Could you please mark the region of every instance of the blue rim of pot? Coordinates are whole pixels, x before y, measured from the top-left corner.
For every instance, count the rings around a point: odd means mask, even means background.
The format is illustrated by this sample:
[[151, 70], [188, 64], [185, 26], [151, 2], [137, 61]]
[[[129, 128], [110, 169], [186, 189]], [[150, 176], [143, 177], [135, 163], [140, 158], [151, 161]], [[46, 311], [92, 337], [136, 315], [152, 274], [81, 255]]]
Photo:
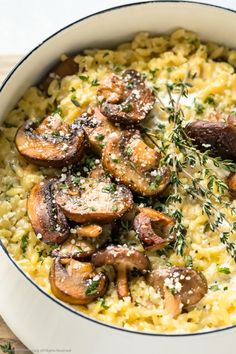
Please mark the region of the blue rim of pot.
[[[127, 329], [103, 322], [88, 316], [82, 313], [75, 310], [71, 307], [53, 297], [44, 290], [30, 278], [10, 255], [0, 239], [0, 246], [5, 254], [12, 263], [25, 278], [38, 290], [49, 299], [66, 310], [76, 315], [92, 322], [96, 324], [101, 325], [109, 329], [113, 329], [125, 332], [131, 335], [136, 334], [145, 336], [160, 337], [181, 337], [198, 336], [208, 335], [236, 328], [236, 325], [233, 325], [221, 328], [216, 328], [216, 329], [190, 333], [160, 333], [142, 332], [140, 331]], [[157, 4], [158, 3], [182, 3], [200, 5], [208, 7], [217, 8], [229, 12], [236, 13], [235, 10], [220, 6], [211, 4], [208, 4], [196, 1], [180, 0], [155, 0], [151, 1], [144, 1], [121, 5], [102, 10], [82, 18], [73, 22], [57, 31], [48, 37], [38, 45], [34, 48], [17, 63], [4, 80], [0, 88], [1, 93], [7, 83], [15, 72], [29, 56], [42, 46], [52, 38], [56, 36], [63, 31], [71, 27], [76, 24], [84, 21], [88, 19], [99, 15], [105, 13], [118, 10], [123, 8], [142, 5], [143, 6], [153, 3]]]

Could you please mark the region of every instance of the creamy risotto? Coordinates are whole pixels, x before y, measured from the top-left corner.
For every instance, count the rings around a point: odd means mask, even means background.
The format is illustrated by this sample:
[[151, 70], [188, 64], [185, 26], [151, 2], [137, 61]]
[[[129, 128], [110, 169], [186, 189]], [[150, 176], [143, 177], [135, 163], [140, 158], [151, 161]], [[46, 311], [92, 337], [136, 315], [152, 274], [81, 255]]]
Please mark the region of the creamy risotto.
[[[236, 247], [234, 206], [234, 162], [236, 154], [233, 150], [234, 130], [234, 112], [236, 108], [236, 51], [217, 44], [201, 42], [197, 34], [180, 29], [168, 35], [151, 36], [147, 33], [138, 33], [131, 42], [122, 44], [115, 49], [89, 49], [75, 56], [64, 74], [59, 69], [49, 75], [40, 85], [29, 88], [5, 120], [0, 132], [0, 239], [10, 254], [27, 274], [45, 291], [69, 303], [76, 309], [104, 322], [140, 331], [185, 333], [236, 324]], [[45, 226], [52, 210], [65, 226], [43, 233], [34, 218], [44, 218], [36, 215], [41, 207], [40, 192], [45, 186], [45, 179], [56, 183], [57, 197], [52, 201], [58, 205], [46, 213]], [[66, 289], [63, 299], [61, 285], [55, 279], [72, 259], [74, 263], [63, 279], [70, 275], [73, 283], [73, 270], [81, 263], [93, 277], [88, 279], [84, 302], [71, 301], [76, 295], [76, 283], [73, 295]], [[71, 147], [80, 145], [65, 163], [41, 163], [53, 146], [57, 155], [68, 150], [63, 141], [63, 134], [67, 134]], [[38, 123], [48, 116], [52, 117], [47, 126], [60, 123], [60, 131], [56, 125], [54, 134], [39, 146], [34, 134], [48, 134]], [[93, 135], [93, 115], [108, 116], [104, 133], [100, 131]], [[99, 214], [91, 203], [96, 193], [101, 194], [107, 209]], [[121, 270], [117, 264], [117, 247], [126, 253], [123, 260], [126, 266]], [[27, 143], [37, 146], [39, 156], [24, 150], [28, 128]], [[78, 237], [79, 258], [73, 257], [70, 251]], [[34, 125], [24, 126], [15, 142], [16, 131], [29, 119]], [[126, 104], [120, 103], [122, 85], [126, 85], [123, 94]], [[79, 198], [74, 190], [76, 184], [80, 186]], [[86, 208], [77, 201], [86, 200]], [[194, 282], [190, 287], [186, 286], [185, 281]], [[77, 283], [85, 280], [76, 276]], [[51, 266], [51, 284], [48, 278]], [[105, 171], [99, 172], [101, 163]], [[67, 60], [66, 54], [60, 60]], [[108, 230], [109, 237], [103, 234]]]

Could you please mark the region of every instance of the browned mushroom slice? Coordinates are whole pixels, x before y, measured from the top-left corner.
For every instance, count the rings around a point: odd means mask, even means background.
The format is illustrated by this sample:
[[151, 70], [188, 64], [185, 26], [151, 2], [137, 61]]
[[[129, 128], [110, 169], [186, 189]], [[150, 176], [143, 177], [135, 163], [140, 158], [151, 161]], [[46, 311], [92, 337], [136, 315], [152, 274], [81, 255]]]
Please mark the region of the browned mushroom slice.
[[174, 220], [167, 215], [153, 209], [149, 208], [140, 208], [140, 213], [135, 217], [134, 222], [134, 227], [136, 231], [145, 250], [153, 251], [158, 250], [164, 247], [175, 239], [174, 234], [170, 232], [174, 225]]
[[130, 295], [128, 283], [128, 271], [134, 269], [138, 270], [143, 274], [150, 269], [150, 263], [148, 257], [136, 250], [121, 246], [108, 246], [107, 248], [98, 252], [92, 256], [92, 262], [95, 266], [112, 265], [116, 271], [117, 275], [116, 277], [117, 285], [117, 290], [119, 298], [123, 298]]
[[137, 124], [144, 119], [151, 110], [155, 102], [155, 98], [150, 89], [146, 87], [144, 80], [141, 74], [135, 70], [126, 70], [120, 78], [115, 75], [114, 74], [105, 81], [98, 91], [98, 97], [101, 104], [101, 112], [110, 119], [116, 122], [128, 125]]
[[[181, 313], [183, 307], [185, 308], [189, 308], [199, 302], [208, 291], [207, 281], [203, 274], [195, 270], [183, 267], [173, 267], [171, 268], [154, 270], [149, 274], [147, 276], [147, 280], [150, 285], [160, 292], [165, 301], [166, 308], [174, 317]], [[173, 299], [170, 294], [174, 295]], [[179, 311], [176, 310], [179, 308]]]
[[201, 151], [210, 150], [214, 155], [219, 156], [225, 159], [231, 159], [236, 161], [236, 116], [229, 116], [226, 122], [218, 122], [198, 121], [192, 122], [187, 125], [185, 129], [187, 134], [193, 141]]
[[20, 154], [28, 161], [34, 164], [42, 166], [62, 167], [74, 163], [78, 161], [81, 156], [83, 149], [84, 134], [79, 125], [75, 123], [69, 126], [65, 123], [57, 116], [48, 116], [38, 125], [32, 121], [28, 121], [17, 131], [15, 139], [16, 146]]
[[55, 243], [59, 244], [63, 242], [69, 235], [69, 227], [66, 218], [61, 210], [57, 205], [54, 200], [54, 185], [55, 181], [53, 179], [49, 179], [39, 183], [33, 187], [28, 198], [27, 205], [27, 209], [29, 218], [33, 228], [37, 236], [41, 240], [46, 243]]
[[79, 184], [73, 184], [73, 182], [69, 181], [57, 184], [57, 190], [55, 196], [56, 201], [63, 211], [66, 216], [72, 220], [80, 223], [95, 222], [108, 223], [121, 217], [125, 212], [131, 208], [133, 204], [132, 193], [124, 186], [113, 183], [109, 177], [106, 177], [104, 172], [104, 177], [92, 178], [90, 177], [81, 179]]
[[90, 145], [94, 152], [101, 156], [102, 152], [102, 150], [106, 144], [108, 138], [111, 133], [120, 131], [120, 129], [108, 120], [108, 118], [103, 115], [98, 108], [95, 108], [93, 113], [89, 114], [87, 113], [81, 116], [81, 121], [86, 134]]
[[235, 199], [236, 195], [236, 173], [232, 173], [227, 179], [226, 182], [228, 186], [230, 192]]
[[68, 258], [72, 258], [78, 260], [85, 260], [90, 259], [91, 255], [101, 248], [105, 244], [110, 240], [112, 229], [112, 224], [106, 224], [101, 226], [97, 225], [96, 226], [100, 227], [102, 230], [101, 234], [97, 237], [91, 240], [90, 236], [81, 235], [81, 230], [83, 226], [79, 226], [75, 229], [76, 233], [70, 236], [63, 244], [60, 248], [53, 250], [52, 255], [53, 257]]
[[50, 279], [51, 289], [54, 295], [61, 300], [67, 302], [71, 304], [80, 305], [88, 304], [98, 298], [103, 296], [107, 288], [108, 280], [105, 274], [101, 272], [97, 273], [94, 269], [91, 263], [82, 263], [73, 259], [65, 259], [55, 258], [50, 270], [49, 281]]
[[121, 133], [111, 135], [108, 142], [103, 151], [102, 158], [102, 163], [104, 168], [119, 181], [131, 189], [131, 190], [144, 196], [153, 196], [159, 194], [165, 189], [169, 182], [170, 172], [167, 167], [158, 167], [160, 157], [156, 150], [152, 149], [144, 143], [138, 131], [124, 131]]
[[69, 57], [63, 61], [60, 61], [55, 67], [51, 69], [49, 73], [42, 81], [39, 85], [39, 88], [42, 90], [47, 91], [48, 88], [53, 79], [58, 78], [60, 79], [66, 76], [75, 74], [78, 72], [79, 68], [78, 64], [75, 62], [73, 57]]

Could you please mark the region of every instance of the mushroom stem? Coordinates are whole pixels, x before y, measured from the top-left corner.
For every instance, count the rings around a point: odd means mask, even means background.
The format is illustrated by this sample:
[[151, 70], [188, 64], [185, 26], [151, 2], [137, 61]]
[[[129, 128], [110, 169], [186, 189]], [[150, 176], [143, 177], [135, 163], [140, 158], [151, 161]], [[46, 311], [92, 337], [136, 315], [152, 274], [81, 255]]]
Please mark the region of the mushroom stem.
[[163, 290], [164, 292], [164, 300], [165, 308], [168, 314], [172, 315], [173, 318], [175, 318], [181, 313], [182, 309], [182, 305], [181, 300], [179, 295], [175, 295], [166, 287], [165, 286]]
[[117, 273], [116, 277], [117, 285], [117, 289], [118, 297], [121, 299], [130, 295], [129, 286], [128, 287], [127, 271], [126, 267], [121, 267], [121, 266], [116, 268]]
[[101, 235], [102, 231], [103, 231], [101, 226], [99, 225], [94, 224], [92, 225], [86, 225], [77, 227], [76, 231], [78, 235], [79, 236], [84, 237], [88, 237], [95, 238]]

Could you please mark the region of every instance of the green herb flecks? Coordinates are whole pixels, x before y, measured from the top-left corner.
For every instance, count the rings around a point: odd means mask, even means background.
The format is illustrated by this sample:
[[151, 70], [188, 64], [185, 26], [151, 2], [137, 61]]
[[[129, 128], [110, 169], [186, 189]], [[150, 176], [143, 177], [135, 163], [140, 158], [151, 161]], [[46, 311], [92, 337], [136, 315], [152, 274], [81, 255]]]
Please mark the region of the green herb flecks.
[[83, 81], [88, 81], [89, 80], [89, 76], [83, 75], [79, 75], [79, 78]]
[[91, 282], [88, 286], [86, 290], [86, 295], [93, 295], [97, 294], [97, 289], [99, 285], [99, 280], [91, 280]]
[[116, 190], [116, 185], [114, 183], [110, 183], [110, 184], [102, 188], [102, 192], [107, 193], [114, 193]]
[[97, 79], [93, 79], [95, 80], [92, 80], [91, 85], [93, 87], [101, 85], [100, 84]]
[[20, 247], [23, 253], [24, 255], [25, 253], [26, 252], [29, 240], [29, 236], [27, 235], [23, 235], [20, 242]]
[[95, 137], [96, 140], [99, 141], [103, 141], [105, 137], [105, 135], [104, 134], [98, 133]]
[[227, 275], [231, 273], [230, 268], [228, 267], [218, 267], [218, 272], [222, 273]]

